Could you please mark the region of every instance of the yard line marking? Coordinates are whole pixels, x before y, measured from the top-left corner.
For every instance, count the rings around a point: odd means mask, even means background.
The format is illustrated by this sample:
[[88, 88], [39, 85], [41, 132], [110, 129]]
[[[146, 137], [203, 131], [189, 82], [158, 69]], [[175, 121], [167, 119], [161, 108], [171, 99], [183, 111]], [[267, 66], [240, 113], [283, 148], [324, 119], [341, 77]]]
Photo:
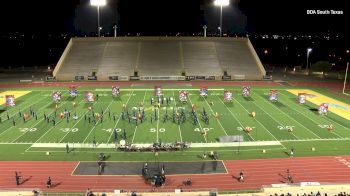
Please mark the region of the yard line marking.
[[157, 124], [156, 129], [157, 133], [156, 137], [157, 135], [157, 140], [156, 140], [158, 144], [159, 140], [159, 129], [158, 131], [159, 126], [159, 122], [160, 116], [159, 117], [160, 111], [159, 113], [160, 108], [158, 108], [157, 111]]
[[[217, 121], [222, 129], [226, 135], [228, 135], [226, 131], [222, 125], [218, 118], [216, 118]], [[212, 108], [204, 97], [202, 97], [205, 101], [209, 107], [213, 115], [215, 115], [213, 109]]]
[[[202, 131], [203, 129], [201, 125], [200, 120], [198, 120], [198, 124], [200, 127]], [[189, 100], [192, 106], [192, 104], [193, 104], [190, 98], [190, 96], [188, 96]], [[207, 144], [207, 140], [204, 134], [202, 134], [206, 142]]]
[[[313, 121], [317, 126], [319, 123], [312, 119], [306, 115], [305, 115], [302, 113], [296, 110], [294, 111], [296, 111], [300, 114], [306, 117], [310, 120]], [[291, 101], [288, 99], [286, 99], [290, 101], [288, 102], [291, 102], [296, 105], [300, 107], [302, 107], [300, 105], [295, 102]], [[344, 138], [338, 134], [334, 132], [331, 132], [341, 138]], [[280, 94], [286, 97], [289, 98], [289, 96], [285, 95], [283, 92]]]
[[308, 139], [292, 140], [284, 140], [280, 142], [304, 142], [319, 141], [339, 141], [337, 140], [341, 141], [350, 140], [350, 138], [323, 138], [319, 139]]
[[[14, 142], [22, 136], [28, 132], [27, 130], [26, 132], [25, 132], [21, 134], [16, 138], [12, 141], [10, 142], [13, 143]], [[42, 120], [43, 122], [43, 119], [39, 119], [41, 120], [37, 120], [39, 121], [32, 126], [30, 127], [32, 128], [39, 124]], [[50, 104], [52, 104], [50, 101], [49, 103], [39, 108], [38, 111], [43, 108]], [[51, 115], [54, 111], [50, 113]], [[65, 100], [64, 104], [66, 102]]]
[[[262, 109], [259, 105], [254, 103], [255, 107], [256, 106], [265, 113], [269, 116], [276, 122], [281, 126], [283, 126], [280, 122], [271, 115], [266, 111]], [[289, 132], [298, 140], [300, 140], [300, 138], [298, 138], [293, 132]], [[296, 141], [295, 139], [294, 141]]]
[[[131, 145], [133, 143], [136, 133], [138, 126], [135, 126], [135, 128], [132, 140]], [[146, 95], [146, 91], [147, 92], [146, 90], [144, 96], [142, 103], [143, 103], [143, 107], [144, 107], [144, 103]]]
[[309, 132], [316, 136], [317, 138], [321, 139], [321, 137], [320, 137], [316, 134], [306, 127], [290, 116], [284, 112], [279, 108], [275, 105], [268, 101], [262, 98], [258, 95], [257, 97], [258, 97], [268, 103], [272, 105], [280, 111], [283, 113], [281, 114], [283, 114], [289, 118], [303, 127]]
[[[88, 112], [87, 110], [82, 116], [81, 114], [81, 118], [73, 125], [74, 126], [69, 129], [71, 129], [75, 128], [75, 127], [83, 118]], [[61, 142], [70, 132], [69, 130], [61, 139], [59, 142], [60, 144]], [[96, 103], [98, 102], [94, 102], [93, 107]]]
[[[182, 136], [180, 124], [179, 123], [178, 128], [180, 136], [180, 140], [182, 143]], [[176, 110], [177, 110], [176, 102], [175, 98], [175, 94], [173, 90], [173, 98]]]
[[[53, 126], [43, 134], [40, 138], [36, 140], [33, 144], [37, 143], [40, 139], [44, 137], [47, 133], [51, 131], [51, 129], [55, 127], [56, 126]], [[83, 99], [77, 104], [79, 105], [84, 99]], [[29, 149], [29, 148], [28, 147], [28, 149]]]
[[[276, 140], [279, 141], [265, 126], [259, 121], [255, 119], [270, 135]], [[248, 114], [249, 112], [240, 102], [235, 99], [234, 99]], [[286, 149], [287, 149], [282, 143], [281, 145]]]
[[[39, 139], [40, 139], [55, 127], [53, 126], [43, 134], [41, 135], [43, 136], [40, 136], [38, 140], [37, 140], [33, 143], [37, 143], [35, 142], [39, 141]], [[26, 152], [33, 146], [31, 145], [24, 151]]]
[[[234, 116], [230, 109], [226, 107], [225, 103], [221, 100], [219, 96], [217, 96], [217, 97], [220, 101], [231, 114], [233, 118], [234, 117], [235, 120], [239, 123], [242, 128], [246, 127], [244, 126], [243, 125], [235, 116], [235, 114]], [[255, 140], [250, 134], [246, 133], [254, 142]]]
[[[134, 91], [133, 90], [130, 94], [128, 99], [125, 105], [127, 106], [128, 103], [130, 99], [131, 98]], [[115, 129], [121, 118], [121, 115], [119, 115], [119, 117], [116, 123], [115, 124], [114, 129]], [[113, 130], [110, 135], [109, 140], [108, 138], [107, 144], [109, 142], [113, 134], [114, 130]]]
[[[99, 121], [97, 121], [95, 125], [93, 127], [89, 132], [89, 133], [83, 141], [82, 143], [83, 143], [87, 140], [89, 136], [96, 127]], [[105, 110], [104, 109], [103, 115], [101, 114], [102, 115], [101, 117], [102, 119], [105, 114], [107, 110], [113, 102], [111, 101]]]

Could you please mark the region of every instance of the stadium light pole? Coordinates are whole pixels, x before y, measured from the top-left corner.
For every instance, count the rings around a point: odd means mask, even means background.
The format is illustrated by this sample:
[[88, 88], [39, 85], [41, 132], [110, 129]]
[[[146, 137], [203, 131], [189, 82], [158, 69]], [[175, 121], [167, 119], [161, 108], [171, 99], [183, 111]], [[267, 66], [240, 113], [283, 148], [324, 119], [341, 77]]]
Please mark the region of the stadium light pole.
[[98, 32], [98, 37], [100, 37], [100, 33], [102, 28], [101, 29], [100, 22], [100, 6], [102, 6], [106, 5], [106, 0], [90, 0], [90, 2], [92, 6], [96, 6], [97, 8], [97, 18], [98, 22], [97, 20], [98, 24], [97, 26]]
[[306, 67], [307, 73], [309, 70], [309, 55], [311, 51], [312, 53], [312, 48], [307, 48], [307, 58]]
[[344, 78], [343, 90], [343, 94], [349, 95], [349, 94], [345, 92], [347, 80], [348, 75], [349, 63], [349, 53], [350, 53], [349, 49], [347, 50], [346, 51], [346, 55], [347, 61], [346, 66], [346, 70]]
[[117, 27], [118, 29], [117, 25], [115, 25], [113, 26], [114, 32], [114, 37], [117, 37]]
[[223, 6], [228, 6], [229, 4], [229, 0], [215, 0], [214, 5], [216, 6], [220, 6], [220, 26], [219, 30], [220, 34], [220, 38], [222, 35], [222, 12]]

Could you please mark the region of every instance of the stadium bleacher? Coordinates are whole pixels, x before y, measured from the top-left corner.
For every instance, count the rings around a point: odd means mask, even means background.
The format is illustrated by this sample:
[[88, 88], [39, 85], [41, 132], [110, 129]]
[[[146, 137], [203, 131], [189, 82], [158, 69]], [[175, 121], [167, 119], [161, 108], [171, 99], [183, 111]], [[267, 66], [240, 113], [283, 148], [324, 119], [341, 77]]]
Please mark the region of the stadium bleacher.
[[245, 38], [223, 38], [213, 37], [209, 38], [197, 37], [118, 37], [116, 38], [106, 37], [104, 38], [72, 38], [67, 46], [58, 63], [53, 73], [57, 80], [74, 80], [78, 76], [84, 76], [84, 80], [88, 79], [88, 76], [97, 76], [96, 80], [103, 81], [109, 80], [109, 76], [133, 76], [135, 72], [139, 76], [201, 76], [201, 77], [212, 76], [216, 78], [220, 78], [224, 75], [230, 75], [233, 79], [242, 80], [261, 80], [266, 73], [249, 39]]

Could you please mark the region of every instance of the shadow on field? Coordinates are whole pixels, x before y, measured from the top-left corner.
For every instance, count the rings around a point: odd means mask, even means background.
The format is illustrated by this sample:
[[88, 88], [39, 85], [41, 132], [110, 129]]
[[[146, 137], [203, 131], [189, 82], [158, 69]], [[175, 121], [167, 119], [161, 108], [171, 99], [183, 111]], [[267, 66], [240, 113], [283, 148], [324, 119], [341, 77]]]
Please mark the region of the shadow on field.
[[226, 102], [224, 103], [226, 107], [232, 108], [234, 106], [233, 103], [234, 102]]
[[122, 101], [121, 97], [119, 96], [115, 97], [113, 97], [113, 100], [116, 101]]
[[89, 103], [85, 103], [83, 107], [84, 108], [92, 107], [93, 104]]
[[319, 112], [318, 111], [318, 109], [314, 108], [310, 108], [309, 110], [315, 113]]
[[[46, 108], [48, 108], [55, 109], [56, 103], [51, 103], [53, 104], [49, 104]], [[58, 106], [58, 103], [57, 104]]]
[[251, 97], [243, 97], [245, 101], [256, 101]]
[[66, 97], [65, 101], [74, 101], [76, 98], [77, 97]]
[[275, 102], [275, 104], [274, 102], [275, 106], [280, 107], [286, 107], [283, 103], [279, 102]]
[[25, 102], [23, 100], [19, 100], [17, 101], [16, 99], [16, 104], [18, 105], [22, 103], [23, 102]]

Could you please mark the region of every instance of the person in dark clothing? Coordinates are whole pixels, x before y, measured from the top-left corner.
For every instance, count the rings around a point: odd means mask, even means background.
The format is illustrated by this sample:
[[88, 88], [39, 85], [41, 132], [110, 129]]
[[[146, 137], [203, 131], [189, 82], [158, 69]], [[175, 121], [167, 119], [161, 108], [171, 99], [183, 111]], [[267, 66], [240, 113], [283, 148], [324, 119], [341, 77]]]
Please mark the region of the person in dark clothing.
[[98, 165], [98, 174], [101, 175], [103, 171], [102, 172], [103, 169], [103, 165], [102, 167], [103, 163], [100, 159], [97, 163]]
[[85, 196], [94, 196], [93, 192], [88, 188], [86, 192]]
[[52, 181], [49, 175], [47, 182], [46, 181], [47, 188], [51, 188], [52, 184]]
[[69, 146], [67, 142], [66, 147], [66, 152], [69, 153]]
[[244, 182], [244, 175], [242, 169], [239, 174], [239, 180], [240, 182]]
[[17, 171], [15, 172], [16, 184], [18, 187], [20, 184], [20, 179], [21, 177]]
[[35, 190], [31, 191], [33, 192], [33, 196], [39, 196], [39, 192]]

